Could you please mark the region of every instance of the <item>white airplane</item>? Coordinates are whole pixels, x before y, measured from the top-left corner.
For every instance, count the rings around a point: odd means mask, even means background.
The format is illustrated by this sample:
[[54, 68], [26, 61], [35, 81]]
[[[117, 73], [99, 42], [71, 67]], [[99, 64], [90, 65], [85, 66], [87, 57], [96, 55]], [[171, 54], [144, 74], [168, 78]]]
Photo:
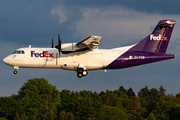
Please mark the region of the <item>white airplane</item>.
[[4, 63], [11, 66], [15, 69], [13, 73], [17, 75], [17, 70], [20, 68], [56, 68], [73, 71], [77, 71], [77, 76], [80, 78], [87, 75], [89, 73], [86, 71], [102, 69], [106, 70], [107, 69], [117, 69], [130, 67], [150, 63], [170, 59], [175, 58], [175, 55], [171, 54], [166, 54], [166, 50], [176, 21], [172, 20], [161, 20], [157, 25], [151, 34], [138, 43], [130, 46], [121, 47], [117, 48], [109, 49], [98, 49], [100, 42], [101, 36], [91, 36], [82, 41], [78, 43], [69, 43], [61, 45], [61, 40], [58, 34], [58, 40], [59, 44], [53, 47], [53, 38], [52, 41], [52, 48], [34, 48], [30, 46], [26, 48], [20, 48], [16, 50], [10, 55], [3, 59]]

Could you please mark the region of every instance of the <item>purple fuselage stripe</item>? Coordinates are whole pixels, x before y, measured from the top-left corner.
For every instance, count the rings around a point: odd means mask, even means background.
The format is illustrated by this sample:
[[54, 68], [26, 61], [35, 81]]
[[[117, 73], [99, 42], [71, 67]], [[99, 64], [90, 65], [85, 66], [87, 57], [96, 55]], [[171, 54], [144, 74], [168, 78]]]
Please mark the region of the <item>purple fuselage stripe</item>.
[[125, 52], [123, 55], [120, 56], [115, 60], [107, 66], [106, 65], [105, 69], [117, 69], [131, 67], [135, 66], [149, 63], [156, 62], [169, 59], [175, 58], [175, 55], [171, 54], [154, 53], [148, 52], [131, 51], [130, 51]]

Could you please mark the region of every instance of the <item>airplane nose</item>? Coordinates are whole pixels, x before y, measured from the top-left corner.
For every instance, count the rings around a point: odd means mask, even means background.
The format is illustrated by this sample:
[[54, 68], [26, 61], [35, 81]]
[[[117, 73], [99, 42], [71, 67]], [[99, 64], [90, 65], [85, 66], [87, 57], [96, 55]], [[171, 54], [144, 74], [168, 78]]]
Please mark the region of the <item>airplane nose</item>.
[[3, 59], [3, 62], [6, 64], [8, 64], [8, 60], [7, 57]]

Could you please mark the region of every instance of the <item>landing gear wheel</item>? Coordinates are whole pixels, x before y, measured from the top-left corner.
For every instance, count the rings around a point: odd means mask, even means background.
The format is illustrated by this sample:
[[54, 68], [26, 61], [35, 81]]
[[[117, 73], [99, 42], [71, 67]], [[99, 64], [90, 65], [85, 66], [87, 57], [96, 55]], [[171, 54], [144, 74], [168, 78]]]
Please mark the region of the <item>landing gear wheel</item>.
[[78, 75], [77, 76], [78, 78], [82, 78], [83, 76], [84, 75], [80, 72], [76, 74]]
[[83, 72], [82, 70], [82, 75], [85, 76], [87, 76], [88, 73], [85, 69]]
[[15, 71], [13, 71], [14, 74], [18, 74], [17, 73], [16, 69]]

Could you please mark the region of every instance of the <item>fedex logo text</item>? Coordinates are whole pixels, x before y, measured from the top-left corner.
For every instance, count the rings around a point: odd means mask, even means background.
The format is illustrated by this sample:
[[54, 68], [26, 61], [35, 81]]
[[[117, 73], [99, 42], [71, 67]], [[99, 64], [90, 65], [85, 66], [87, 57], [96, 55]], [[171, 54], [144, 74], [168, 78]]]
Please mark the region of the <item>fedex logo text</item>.
[[165, 41], [163, 40], [167, 41], [167, 37], [162, 36], [164, 35], [154, 36], [152, 33], [150, 36], [150, 40], [160, 40]]
[[48, 51], [43, 51], [42, 53], [38, 53], [36, 52], [35, 54], [35, 51], [31, 51], [31, 57], [35, 56], [36, 57], [41, 57], [50, 58], [54, 58], [53, 54], [54, 56], [54, 53], [48, 53]]

